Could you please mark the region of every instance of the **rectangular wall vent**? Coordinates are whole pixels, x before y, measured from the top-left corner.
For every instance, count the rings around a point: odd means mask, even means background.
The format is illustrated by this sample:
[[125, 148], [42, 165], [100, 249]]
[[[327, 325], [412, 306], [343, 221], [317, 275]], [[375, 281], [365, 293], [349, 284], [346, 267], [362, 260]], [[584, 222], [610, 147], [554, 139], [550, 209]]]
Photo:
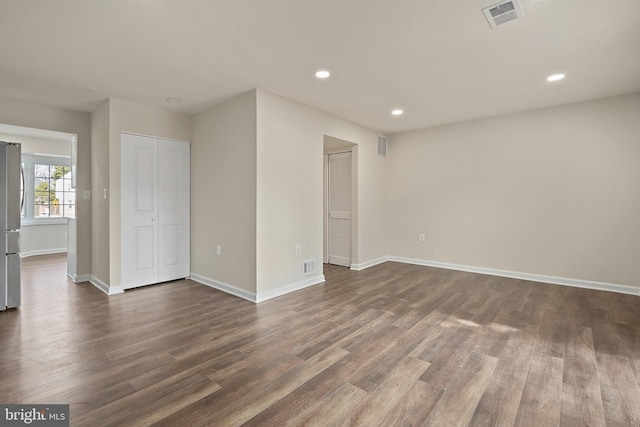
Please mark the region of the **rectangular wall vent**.
[[303, 275], [306, 275], [311, 274], [315, 272], [315, 259], [309, 259], [303, 261]]
[[388, 141], [386, 137], [381, 135], [378, 135], [377, 140], [377, 153], [378, 155], [383, 157], [387, 157], [387, 155]]
[[518, 0], [508, 0], [506, 1], [502, 1], [483, 9], [482, 10], [489, 24], [492, 28], [523, 17], [524, 14]]

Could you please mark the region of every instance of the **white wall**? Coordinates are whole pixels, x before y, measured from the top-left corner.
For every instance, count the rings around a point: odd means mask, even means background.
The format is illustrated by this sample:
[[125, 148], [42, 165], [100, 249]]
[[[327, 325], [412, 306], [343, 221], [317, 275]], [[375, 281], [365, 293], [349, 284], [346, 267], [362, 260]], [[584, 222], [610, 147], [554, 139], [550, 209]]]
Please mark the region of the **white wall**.
[[[390, 168], [388, 184], [389, 249], [391, 255], [401, 257], [640, 287], [638, 256], [640, 250], [640, 94], [636, 94], [444, 126], [392, 136], [389, 151]], [[426, 242], [418, 242], [418, 233], [426, 234]]]
[[91, 231], [92, 235], [91, 246], [91, 274], [94, 280], [96, 279], [107, 285], [110, 281], [109, 260], [109, 207], [108, 200], [103, 197], [103, 190], [108, 188], [109, 178], [109, 122], [110, 112], [109, 105], [111, 101], [107, 100], [91, 113], [91, 198], [92, 214]]
[[[193, 130], [191, 174], [192, 207], [191, 212], [191, 255], [192, 275], [199, 280], [233, 291], [230, 287], [237, 288], [241, 294], [249, 298], [256, 293], [256, 92], [251, 91], [205, 112], [193, 116]], [[216, 245], [222, 245], [221, 256], [216, 255]]]
[[[323, 250], [323, 136], [327, 135], [357, 144], [358, 254], [353, 264], [365, 264], [387, 255], [384, 230], [385, 226], [384, 208], [387, 161], [376, 154], [377, 133], [373, 131], [266, 92], [257, 89], [257, 228], [256, 232], [257, 258], [257, 291], [259, 300], [277, 295], [287, 290], [302, 286], [310, 280], [321, 279], [321, 270]], [[302, 276], [302, 260], [315, 258], [317, 266], [316, 275]], [[302, 255], [295, 255], [295, 247], [298, 243], [302, 246]]]
[[[91, 149], [90, 126], [90, 115], [36, 104], [29, 102], [0, 98], [0, 123], [12, 125], [65, 132], [78, 135], [78, 155], [77, 186], [76, 190], [79, 194], [91, 188]], [[81, 275], [88, 275], [91, 270], [91, 206], [90, 201], [77, 198], [77, 224], [78, 246], [77, 273]]]
[[92, 259], [92, 275], [105, 286], [114, 287], [120, 286], [121, 253], [120, 248], [121, 235], [120, 222], [120, 190], [121, 186], [120, 173], [120, 132], [126, 132], [184, 141], [189, 141], [191, 137], [191, 117], [165, 110], [140, 105], [117, 99], [108, 99], [92, 113], [91, 117], [93, 154], [92, 159], [94, 225], [93, 230], [93, 241], [94, 255]]
[[34, 224], [26, 226], [22, 224], [20, 232], [20, 243], [21, 257], [26, 257], [38, 255], [57, 253], [63, 253], [67, 252], [68, 242], [67, 234], [68, 230], [68, 226], [65, 222], [64, 224]]
[[[192, 182], [192, 197], [192, 278], [243, 297], [259, 301], [322, 281], [323, 221], [323, 149], [325, 134], [355, 143], [354, 151], [357, 159], [358, 203], [358, 245], [360, 250], [354, 263], [376, 260], [387, 254], [384, 238], [384, 185], [387, 162], [375, 154], [378, 133], [257, 89], [193, 117]], [[316, 259], [317, 272], [310, 276], [302, 276], [302, 261], [310, 258]], [[296, 244], [302, 245], [302, 255], [295, 255]], [[216, 245], [222, 245], [222, 255], [215, 255]]]

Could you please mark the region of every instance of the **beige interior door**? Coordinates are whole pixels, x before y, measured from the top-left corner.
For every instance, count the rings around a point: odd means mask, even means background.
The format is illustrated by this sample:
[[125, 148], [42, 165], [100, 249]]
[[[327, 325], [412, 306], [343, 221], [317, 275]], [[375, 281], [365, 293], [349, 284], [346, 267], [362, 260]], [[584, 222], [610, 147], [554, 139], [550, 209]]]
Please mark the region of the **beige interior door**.
[[343, 266], [350, 267], [351, 263], [351, 217], [352, 195], [351, 172], [351, 153], [328, 154], [327, 159], [327, 263]]

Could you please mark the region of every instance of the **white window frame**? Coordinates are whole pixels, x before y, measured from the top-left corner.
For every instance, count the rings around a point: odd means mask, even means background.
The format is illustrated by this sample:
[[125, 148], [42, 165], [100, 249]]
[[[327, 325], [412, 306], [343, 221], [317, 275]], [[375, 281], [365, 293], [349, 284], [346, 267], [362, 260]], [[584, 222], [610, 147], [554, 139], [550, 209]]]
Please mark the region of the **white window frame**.
[[62, 166], [66, 166], [71, 167], [71, 156], [66, 156], [45, 154], [33, 153], [22, 153], [22, 159], [24, 183], [24, 197], [21, 220], [21, 225], [26, 226], [33, 225], [56, 224], [67, 224], [69, 219], [65, 217], [43, 218], [34, 218], [35, 207], [34, 198], [35, 190], [34, 186], [35, 180], [35, 164]]

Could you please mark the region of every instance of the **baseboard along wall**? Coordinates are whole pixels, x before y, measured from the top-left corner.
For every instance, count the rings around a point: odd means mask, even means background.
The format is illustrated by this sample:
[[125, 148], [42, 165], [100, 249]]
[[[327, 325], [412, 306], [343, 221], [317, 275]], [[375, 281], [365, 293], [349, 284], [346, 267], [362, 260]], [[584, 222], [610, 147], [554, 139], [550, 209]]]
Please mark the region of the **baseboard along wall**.
[[640, 288], [626, 285], [584, 280], [520, 272], [456, 264], [434, 261], [391, 256], [387, 256], [385, 260], [396, 262], [462, 271], [517, 279], [543, 283], [575, 287], [596, 290], [607, 291], [640, 296]]

